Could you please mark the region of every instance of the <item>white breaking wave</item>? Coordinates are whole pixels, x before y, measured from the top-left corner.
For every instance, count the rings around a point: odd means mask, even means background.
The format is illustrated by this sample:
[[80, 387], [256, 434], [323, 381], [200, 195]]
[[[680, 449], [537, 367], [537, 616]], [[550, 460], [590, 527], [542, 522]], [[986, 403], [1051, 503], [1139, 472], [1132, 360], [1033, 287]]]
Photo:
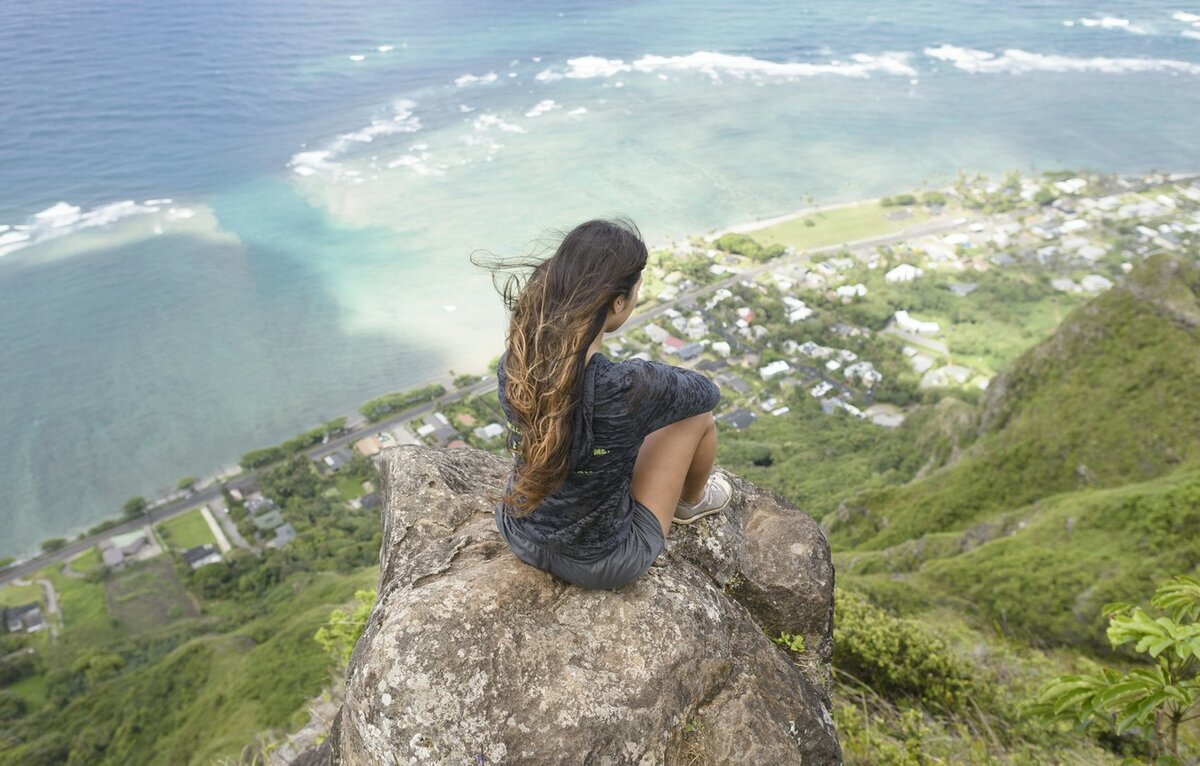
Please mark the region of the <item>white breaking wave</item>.
[[551, 68], [544, 69], [534, 77], [541, 81], [556, 81], [564, 78], [577, 79], [608, 77], [628, 72], [655, 73], [696, 71], [718, 81], [723, 74], [740, 79], [765, 77], [789, 80], [820, 75], [836, 75], [852, 77], [867, 77], [874, 72], [912, 77], [918, 74], [907, 62], [910, 53], [886, 52], [878, 55], [854, 54], [848, 62], [837, 61], [821, 64], [794, 62], [774, 62], [741, 55], [734, 55], [708, 51], [699, 51], [683, 56], [669, 56], [647, 55], [628, 63], [623, 60], [591, 56], [569, 59], [566, 71], [557, 71]]
[[383, 53], [390, 52], [394, 50], [394, 46], [389, 44], [384, 44], [386, 45], [381, 45], [377, 46], [376, 51]]
[[1098, 19], [1090, 18], [1082, 18], [1078, 20], [1078, 23], [1085, 27], [1095, 27], [1105, 29], [1112, 29], [1125, 31], [1133, 34], [1142, 35], [1147, 34], [1147, 30], [1139, 26], [1135, 25], [1128, 19], [1113, 17], [1103, 17]]
[[584, 114], [588, 112], [587, 108], [582, 106], [568, 112], [569, 115], [576, 116]]
[[1182, 36], [1192, 39], [1200, 40], [1200, 31], [1192, 30], [1185, 30], [1181, 32]]
[[1132, 58], [1081, 58], [1050, 54], [1033, 53], [1016, 49], [1009, 49], [1000, 54], [948, 45], [938, 47], [924, 49], [924, 53], [929, 57], [951, 63], [959, 69], [973, 73], [1006, 73], [1019, 74], [1033, 72], [1086, 72], [1117, 73], [1166, 71], [1200, 75], [1200, 65], [1176, 60]]
[[475, 84], [485, 84], [494, 82], [498, 80], [498, 75], [494, 72], [489, 72], [483, 75], [465, 74], [455, 79], [454, 84], [459, 87]]
[[560, 107], [554, 100], [546, 99], [538, 102], [535, 106], [525, 113], [525, 117], [536, 118], [556, 108]]
[[1185, 23], [1191, 23], [1193, 24], [1200, 23], [1200, 14], [1179, 11], [1173, 14], [1172, 19]]
[[419, 118], [412, 113], [416, 103], [404, 98], [393, 103], [394, 116], [390, 119], [376, 119], [369, 125], [359, 130], [336, 136], [326, 148], [295, 153], [290, 159], [288, 165], [298, 175], [309, 176], [322, 172], [335, 172], [340, 168], [334, 160], [357, 144], [370, 143], [380, 136], [418, 132], [422, 127]]
[[163, 206], [171, 203], [171, 199], [157, 199], [138, 203], [132, 200], [127, 200], [105, 204], [84, 212], [81, 207], [61, 201], [50, 207], [33, 215], [27, 224], [0, 225], [0, 256], [81, 230], [109, 225], [126, 217], [164, 212], [168, 220], [191, 218], [195, 212], [188, 208], [171, 207], [163, 212]]
[[519, 133], [527, 133], [526, 129], [518, 125], [511, 123], [505, 121], [495, 114], [489, 113], [484, 113], [477, 117], [473, 123], [475, 130], [482, 132], [487, 131], [493, 127], [506, 132]]
[[364, 60], [365, 56], [361, 54], [354, 54], [348, 56], [349, 60], [356, 62], [360, 62]]

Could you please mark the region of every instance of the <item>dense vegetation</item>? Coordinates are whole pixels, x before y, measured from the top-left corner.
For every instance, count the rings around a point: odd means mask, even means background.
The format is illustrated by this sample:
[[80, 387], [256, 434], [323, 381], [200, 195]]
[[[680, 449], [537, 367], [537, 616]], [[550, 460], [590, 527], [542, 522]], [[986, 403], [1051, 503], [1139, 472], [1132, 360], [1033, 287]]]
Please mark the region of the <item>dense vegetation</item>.
[[[1029, 349], [992, 381], [983, 400], [973, 405], [949, 398], [917, 408], [901, 428], [886, 432], [846, 416], [805, 418], [801, 434], [760, 419], [746, 434], [724, 434], [718, 459], [728, 468], [781, 491], [822, 521], [834, 546], [838, 577], [835, 672], [837, 717], [849, 763], [1106, 763], [1178, 752], [1184, 764], [1200, 752], [1194, 719], [1184, 720], [1171, 746], [1157, 744], [1152, 719], [1124, 720], [1115, 714], [1090, 718], [1089, 739], [1076, 740], [1067, 726], [1035, 717], [1026, 706], [1053, 674], [1093, 668], [1098, 661], [1122, 668], [1134, 659], [1110, 643], [1108, 603], [1144, 604], [1157, 583], [1200, 567], [1200, 299], [1200, 269], [1184, 259], [1160, 255], [1138, 265], [1124, 284], [1077, 308], [1048, 339]], [[804, 396], [788, 400], [804, 412]], [[1181, 677], [1195, 679], [1196, 662]]]
[[[351, 510], [342, 502], [333, 479], [319, 475], [305, 456], [296, 454], [259, 479], [263, 491], [277, 503], [299, 534], [286, 548], [231, 552], [225, 561], [193, 571], [177, 560], [172, 566], [162, 556], [118, 573], [105, 571], [96, 557], [71, 564], [83, 577], [69, 577], [58, 571], [47, 573], [59, 591], [68, 620], [63, 634], [35, 655], [18, 654], [19, 663], [3, 662], [5, 692], [0, 693], [0, 762], [27, 764], [89, 764], [210, 763], [214, 758], [235, 756], [264, 733], [292, 729], [304, 721], [304, 704], [328, 686], [336, 662], [314, 638], [333, 610], [375, 583], [381, 534], [377, 513]], [[361, 458], [342, 468], [339, 482], [375, 479], [372, 463]], [[27, 637], [6, 636], [0, 654], [18, 650]], [[245, 513], [235, 502], [232, 513]]]

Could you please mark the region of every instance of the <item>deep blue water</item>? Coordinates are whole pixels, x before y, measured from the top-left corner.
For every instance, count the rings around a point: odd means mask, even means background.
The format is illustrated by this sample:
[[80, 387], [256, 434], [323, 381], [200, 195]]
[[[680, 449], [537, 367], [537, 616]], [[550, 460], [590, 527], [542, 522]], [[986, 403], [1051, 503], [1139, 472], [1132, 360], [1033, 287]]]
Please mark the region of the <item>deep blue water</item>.
[[653, 241], [793, 210], [810, 194], [821, 202], [900, 191], [964, 168], [988, 171], [1085, 166], [1118, 171], [1200, 168], [1200, 8], [1155, 2], [1118, 2], [1099, 11], [1077, 2], [758, 3], [374, 3], [346, 0], [316, 3], [7, 0], [0, 8], [0, 429], [4, 439], [1, 555], [112, 516], [126, 497], [166, 490], [182, 475], [203, 475], [381, 393], [475, 367], [499, 353], [503, 329], [499, 301], [465, 258], [475, 248], [511, 253], [545, 232], [597, 214], [630, 213]]

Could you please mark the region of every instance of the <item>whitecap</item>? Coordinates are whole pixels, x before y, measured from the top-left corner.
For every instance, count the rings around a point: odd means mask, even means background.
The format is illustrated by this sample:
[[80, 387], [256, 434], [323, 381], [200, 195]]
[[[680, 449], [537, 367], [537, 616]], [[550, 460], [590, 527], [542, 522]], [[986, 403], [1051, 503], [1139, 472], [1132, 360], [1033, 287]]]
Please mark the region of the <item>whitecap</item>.
[[540, 101], [533, 107], [525, 113], [525, 117], [536, 118], [560, 106], [555, 101], [548, 99]]
[[83, 229], [108, 225], [131, 215], [154, 213], [158, 208], [139, 204], [131, 199], [107, 204], [85, 211], [81, 207], [61, 201], [44, 210], [34, 214], [29, 223], [6, 226], [0, 230], [0, 257], [20, 249], [63, 236]]
[[458, 307], [455, 305], [444, 305], [443, 308], [448, 312], [453, 312]]
[[476, 131], [485, 131], [493, 127], [506, 132], [519, 133], [527, 133], [526, 129], [518, 125], [511, 123], [505, 121], [496, 115], [489, 113], [484, 113], [475, 119], [473, 124]]
[[394, 46], [390, 44], [385, 44], [377, 46], [376, 51], [383, 53], [390, 52], [394, 50]]
[[429, 162], [431, 155], [427, 152], [422, 152], [418, 154], [405, 154], [387, 164], [387, 168], [392, 169], [405, 166], [420, 175], [444, 175], [445, 167]]
[[460, 113], [469, 113], [475, 110], [475, 108], [464, 104], [460, 104], [459, 109]]
[[1061, 23], [1065, 27], [1073, 27], [1076, 23], [1072, 20], [1066, 20]]
[[162, 198], [156, 199], [145, 200], [144, 204], [148, 206], [156, 206], [167, 205], [172, 204], [173, 200], [170, 198]]
[[579, 107], [572, 110], [567, 114], [574, 116], [581, 115], [587, 113], [588, 111], [586, 107]]
[[348, 56], [349, 60], [356, 62], [360, 62], [364, 60], [365, 56], [361, 54], [354, 54]]
[[789, 80], [820, 75], [836, 75], [852, 77], [868, 77], [872, 72], [910, 77], [917, 76], [917, 72], [906, 62], [910, 54], [901, 52], [886, 52], [875, 55], [860, 53], [852, 55], [849, 62], [837, 61], [821, 64], [798, 62], [775, 62], [742, 55], [736, 55], [707, 51], [700, 51], [680, 56], [646, 55], [627, 64], [624, 60], [590, 56], [568, 59], [566, 71], [560, 71], [548, 68], [538, 73], [534, 79], [545, 82], [565, 79], [584, 79], [610, 76], [630, 72], [652, 73], [697, 71], [716, 81], [724, 74], [741, 79], [748, 77], [771, 77]]
[[973, 73], [995, 73], [1000, 72], [1018, 74], [1033, 72], [1092, 72], [1111, 73], [1167, 71], [1191, 74], [1200, 74], [1200, 65], [1176, 60], [1132, 58], [1081, 58], [1050, 54], [1033, 53], [1017, 49], [1009, 49], [998, 55], [988, 52], [948, 45], [943, 45], [935, 48], [926, 48], [923, 53], [932, 58], [949, 62], [961, 70]]
[[1200, 31], [1190, 30], [1185, 30], [1181, 32], [1182, 36], [1192, 39], [1200, 40]]
[[82, 216], [80, 207], [71, 205], [65, 202], [60, 202], [34, 215], [34, 225], [52, 228], [59, 228], [72, 225], [80, 221]]
[[531, 58], [531, 61], [535, 63], [540, 63], [542, 59], [543, 58], [539, 56], [535, 56]]
[[391, 104], [395, 113], [391, 119], [376, 118], [369, 125], [356, 131], [337, 135], [324, 149], [299, 152], [293, 155], [287, 164], [299, 176], [310, 176], [319, 172], [328, 173], [340, 169], [334, 160], [355, 145], [373, 142], [378, 137], [403, 133], [411, 133], [419, 131], [422, 126], [420, 120], [413, 112], [416, 103], [407, 99], [400, 99]]
[[454, 84], [459, 87], [475, 84], [485, 84], [494, 82], [498, 79], [498, 75], [494, 72], [489, 72], [483, 75], [464, 74], [454, 80]]
[[515, 78], [518, 76], [516, 72], [511, 72], [506, 75], [510, 78]]
[[1103, 29], [1117, 29], [1140, 35], [1146, 34], [1146, 30], [1138, 26], [1132, 24], [1129, 19], [1113, 17], [1089, 18], [1079, 18], [1079, 23], [1085, 27], [1097, 27]]
[[1200, 14], [1196, 14], [1187, 12], [1179, 11], [1172, 14], [1172, 19], [1185, 23], [1200, 23]]

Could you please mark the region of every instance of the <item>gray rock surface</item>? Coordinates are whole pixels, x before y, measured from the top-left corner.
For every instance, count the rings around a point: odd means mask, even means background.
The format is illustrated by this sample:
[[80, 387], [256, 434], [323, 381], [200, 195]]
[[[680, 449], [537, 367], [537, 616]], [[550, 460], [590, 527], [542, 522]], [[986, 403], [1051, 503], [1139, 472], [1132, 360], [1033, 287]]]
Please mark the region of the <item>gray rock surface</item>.
[[[512, 464], [486, 452], [401, 446], [382, 453], [384, 539], [377, 602], [347, 670], [345, 701], [326, 743], [332, 764], [444, 763], [449, 764], [698, 764], [713, 763], [829, 764], [842, 762], [826, 694], [831, 650], [833, 572], [827, 544], [816, 523], [778, 497], [731, 475], [736, 495], [729, 511], [673, 531], [663, 565], [618, 591], [585, 591], [526, 565], [512, 555], [494, 529], [487, 492], [501, 486]], [[782, 631], [805, 635], [806, 649], [798, 658], [769, 639]]]

